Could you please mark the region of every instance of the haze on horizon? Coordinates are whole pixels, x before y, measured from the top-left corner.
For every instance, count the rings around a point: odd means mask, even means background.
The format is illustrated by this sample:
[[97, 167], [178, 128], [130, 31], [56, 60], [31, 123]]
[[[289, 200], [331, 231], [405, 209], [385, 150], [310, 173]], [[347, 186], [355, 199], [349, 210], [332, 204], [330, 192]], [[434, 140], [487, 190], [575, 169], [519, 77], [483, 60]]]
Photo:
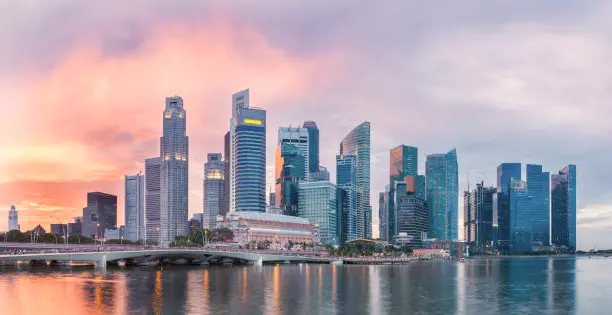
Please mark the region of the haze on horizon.
[[250, 87], [252, 104], [267, 110], [268, 186], [272, 185], [277, 128], [315, 120], [321, 131], [321, 161], [335, 179], [335, 158], [340, 140], [356, 125], [368, 119], [372, 126], [372, 198], [374, 233], [378, 233], [378, 193], [388, 181], [389, 149], [403, 143], [420, 148], [420, 172], [424, 172], [425, 155], [458, 149], [460, 192], [484, 179], [485, 185], [496, 185], [496, 166], [502, 162], [538, 163], [553, 174], [570, 162], [578, 166], [578, 248], [612, 248], [612, 193], [607, 179], [612, 177], [609, 161], [612, 154], [612, 104], [612, 68], [607, 66], [612, 50], [612, 3], [605, 1], [575, 1], [563, 0], [490, 2], [486, 1], [398, 1], [381, 4], [368, 1], [294, 2], [278, 1], [175, 1], [149, 0], [90, 2], [33, 0], [0, 2], [0, 19], [5, 23], [0, 33], [0, 92], [3, 110], [0, 127], [0, 230], [6, 229], [8, 209], [14, 202], [19, 210], [22, 229], [54, 223], [80, 216], [89, 190], [117, 194], [119, 223], [123, 223], [124, 177], [144, 170], [144, 159], [158, 155], [165, 96], [180, 95], [184, 100], [190, 144], [190, 213], [202, 211], [202, 177], [206, 153], [223, 152], [223, 136], [228, 129], [232, 93]]

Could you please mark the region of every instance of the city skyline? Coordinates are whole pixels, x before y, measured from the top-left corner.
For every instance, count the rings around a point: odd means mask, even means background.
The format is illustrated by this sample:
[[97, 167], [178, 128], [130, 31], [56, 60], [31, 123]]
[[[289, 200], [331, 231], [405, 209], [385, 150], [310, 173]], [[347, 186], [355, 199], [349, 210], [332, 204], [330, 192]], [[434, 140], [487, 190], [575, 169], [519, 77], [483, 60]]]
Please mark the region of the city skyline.
[[[230, 115], [228, 99], [233, 92], [245, 88], [253, 89], [253, 103], [268, 111], [268, 136], [278, 127], [314, 119], [320, 130], [321, 164], [327, 166], [334, 179], [337, 142], [364, 119], [372, 122], [371, 196], [377, 196], [388, 180], [388, 150], [402, 143], [419, 147], [419, 169], [424, 169], [425, 155], [456, 147], [459, 153], [459, 192], [466, 190], [468, 182], [495, 186], [495, 167], [503, 161], [540, 164], [551, 174], [571, 163], [580, 167], [578, 191], [578, 248], [612, 247], [612, 240], [605, 231], [612, 226], [612, 195], [600, 178], [609, 177], [604, 161], [612, 154], [605, 146], [610, 140], [602, 119], [609, 107], [592, 98], [604, 93], [570, 78], [547, 77], [552, 67], [567, 70], [575, 77], [608, 81], [606, 70], [558, 57], [541, 62], [539, 58], [551, 51], [571, 51], [584, 59], [597, 60], [608, 49], [575, 26], [588, 22], [602, 23], [597, 12], [611, 12], [609, 7], [587, 7], [577, 12], [554, 11], [545, 3], [536, 13], [549, 19], [521, 21], [510, 13], [499, 13], [491, 27], [481, 19], [475, 21], [417, 22], [424, 29], [405, 35], [411, 47], [377, 38], [360, 27], [343, 42], [334, 40], [347, 29], [336, 24], [308, 30], [323, 39], [306, 34], [307, 48], [286, 35], [300, 30], [300, 25], [290, 25], [287, 34], [270, 26], [284, 21], [273, 17], [269, 25], [259, 20], [270, 15], [253, 7], [253, 16], [241, 23], [237, 7], [230, 4], [207, 15], [199, 23], [185, 11], [176, 9], [166, 16], [155, 4], [142, 15], [135, 27], [123, 31], [111, 27], [109, 12], [100, 12], [99, 24], [86, 22], [81, 31], [61, 34], [65, 46], [41, 42], [31, 48], [26, 35], [4, 41], [16, 48], [1, 53], [13, 62], [0, 64], [2, 71], [0, 90], [9, 102], [20, 105], [13, 115], [0, 118], [0, 126], [6, 134], [18, 129], [24, 132], [1, 141], [6, 150], [0, 158], [0, 216], [6, 217], [11, 204], [15, 201], [22, 229], [30, 229], [39, 223], [46, 227], [55, 220], [45, 218], [52, 214], [67, 222], [87, 205], [86, 191], [101, 191], [118, 196], [118, 225], [124, 216], [123, 175], [144, 171], [144, 159], [158, 154], [159, 106], [167, 95], [181, 95], [191, 115], [187, 133], [190, 137], [189, 215], [202, 211], [202, 174], [207, 152], [221, 152]], [[25, 6], [22, 13], [36, 22], [12, 25], [19, 35], [58, 27], [49, 15], [37, 20]], [[272, 185], [275, 137], [267, 136], [267, 188]], [[380, 21], [381, 8], [353, 8], [364, 15], [364, 23]], [[507, 54], [499, 42], [527, 47], [529, 53]], [[559, 19], [575, 29], [570, 36], [549, 31], [559, 26]], [[366, 50], [357, 54], [348, 52], [379, 43], [394, 49]], [[374, 58], [382, 70], [365, 67], [367, 75], [354, 75], [361, 65], [371, 65]], [[551, 92], [559, 79], [575, 93]], [[379, 27], [388, 30], [400, 20], [398, 12]], [[483, 39], [460, 31], [465, 28], [483, 31]], [[395, 53], [410, 50], [413, 61], [401, 59]], [[406, 134], [406, 116], [419, 116]], [[483, 60], [475, 69], [460, 59]], [[441, 60], [450, 64], [448, 71], [436, 71]], [[195, 13], [205, 11], [205, 5], [186, 6]], [[502, 70], [488, 55], [497, 55], [504, 63]], [[377, 203], [371, 199], [373, 221], [377, 222]], [[385, 70], [399, 63], [405, 66], [392, 74]], [[335, 12], [333, 7], [316, 7], [329, 15]], [[575, 95], [590, 95], [587, 102], [575, 99]], [[573, 40], [581, 41], [586, 48], [574, 48]], [[416, 43], [420, 35], [431, 39], [426, 43]], [[452, 56], [448, 44], [461, 47]], [[80, 8], [86, 16], [95, 13], [89, 8]], [[225, 74], [232, 72], [243, 73], [239, 79]], [[499, 131], [500, 123], [515, 127]], [[521, 68], [534, 72], [524, 78]], [[499, 81], [483, 79], [499, 74]], [[6, 230], [6, 220], [1, 220], [0, 230]], [[388, 87], [406, 79], [406, 85]], [[366, 77], [383, 78], [379, 84]], [[518, 11], [526, 7], [507, 4]], [[487, 129], [489, 138], [482, 138], [482, 131]], [[407, 100], [397, 106], [398, 96]], [[250, 43], [243, 52], [242, 42]], [[186, 47], [176, 51], [176, 44]], [[469, 80], [459, 80], [469, 73]], [[588, 123], [589, 128], [576, 129]], [[336, 63], [345, 54], [345, 61]]]

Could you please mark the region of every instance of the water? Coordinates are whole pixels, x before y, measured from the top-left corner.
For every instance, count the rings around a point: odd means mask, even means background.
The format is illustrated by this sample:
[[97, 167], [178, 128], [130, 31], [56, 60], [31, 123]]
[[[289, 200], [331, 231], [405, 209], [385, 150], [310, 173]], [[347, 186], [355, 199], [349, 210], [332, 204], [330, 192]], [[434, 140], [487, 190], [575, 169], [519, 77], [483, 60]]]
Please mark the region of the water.
[[479, 314], [612, 314], [612, 259], [536, 258], [515, 259], [471, 260], [465, 263], [433, 262], [389, 266], [327, 265], [288, 265], [216, 267], [169, 266], [161, 270], [153, 267], [109, 268], [103, 273], [87, 267], [53, 267], [5, 266], [0, 269], [0, 314], [197, 314]]

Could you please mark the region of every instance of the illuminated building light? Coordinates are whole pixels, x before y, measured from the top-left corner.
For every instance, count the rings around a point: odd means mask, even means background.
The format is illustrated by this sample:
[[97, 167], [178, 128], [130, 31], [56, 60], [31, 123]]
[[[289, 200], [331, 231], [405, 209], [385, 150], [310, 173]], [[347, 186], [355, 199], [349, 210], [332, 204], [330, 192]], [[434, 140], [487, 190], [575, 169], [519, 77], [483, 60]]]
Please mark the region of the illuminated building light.
[[245, 119], [242, 121], [246, 124], [253, 125], [262, 125], [262, 121], [261, 120], [249, 119]]

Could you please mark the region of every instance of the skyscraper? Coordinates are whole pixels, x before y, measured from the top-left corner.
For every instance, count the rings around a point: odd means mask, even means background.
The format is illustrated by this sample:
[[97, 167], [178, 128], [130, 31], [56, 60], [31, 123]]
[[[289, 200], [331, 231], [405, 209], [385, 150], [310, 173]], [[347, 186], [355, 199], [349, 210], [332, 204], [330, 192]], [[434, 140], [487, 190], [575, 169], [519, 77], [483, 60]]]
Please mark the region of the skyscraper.
[[117, 196], [99, 192], [87, 192], [87, 206], [83, 210], [83, 236], [98, 238], [104, 237], [104, 231], [107, 229], [115, 229], [117, 226]]
[[435, 154], [427, 156], [426, 167], [427, 195], [427, 199], [429, 210], [429, 226], [428, 237], [444, 240], [458, 240], [458, 167], [456, 150], [454, 149], [445, 154]]
[[356, 166], [357, 172], [356, 181], [357, 203], [357, 217], [356, 236], [360, 238], [371, 238], [371, 215], [370, 192], [370, 122], [365, 121], [350, 132], [342, 141], [340, 145], [340, 156], [354, 155], [356, 158]]
[[308, 143], [309, 149], [307, 153], [308, 157], [308, 167], [309, 165], [308, 173], [314, 173], [319, 172], [319, 130], [315, 121], [305, 121], [302, 127], [308, 129], [308, 135], [309, 141]]
[[299, 182], [299, 197], [298, 216], [308, 219], [310, 223], [318, 226], [321, 242], [325, 244], [338, 245], [340, 241], [337, 234], [337, 217], [338, 213], [337, 204], [337, 192], [336, 185], [327, 181], [320, 181], [316, 182]]
[[385, 187], [385, 191], [379, 193], [379, 238], [382, 240], [389, 240], [388, 233], [388, 223], [389, 219], [388, 214], [388, 199], [386, 196], [388, 193], [389, 186], [387, 184]]
[[[397, 243], [402, 240], [403, 244], [409, 245], [413, 248], [418, 248], [422, 247], [422, 237], [428, 230], [428, 206], [426, 201], [416, 196], [416, 188], [414, 183], [396, 181], [393, 191], [395, 212], [394, 223], [396, 233], [393, 237], [393, 241]], [[415, 178], [410, 176], [406, 178]]]
[[268, 206], [271, 207], [275, 207], [276, 205], [276, 194], [277, 193], [270, 191], [269, 196], [269, 202]]
[[188, 166], [189, 162], [188, 141], [186, 134], [186, 112], [183, 107], [183, 99], [177, 96], [166, 98], [166, 107], [163, 114], [163, 135], [160, 140], [160, 155], [162, 159], [161, 168], [161, 212], [160, 216], [161, 230], [161, 240], [162, 244], [168, 244], [173, 241], [176, 237], [188, 234]]
[[276, 200], [275, 204], [281, 209], [283, 214], [287, 215], [298, 216], [298, 185], [300, 181], [304, 181], [304, 177], [307, 170], [305, 163], [305, 157], [301, 149], [292, 143], [281, 142], [277, 148], [276, 161]]
[[161, 215], [161, 160], [160, 156], [155, 158], [150, 158], [145, 160], [145, 195], [146, 201], [145, 205], [146, 209], [146, 239], [154, 242], [159, 243], [161, 239], [161, 223], [160, 219]]
[[575, 251], [576, 247], [576, 165], [568, 165], [558, 172], [558, 174], [552, 175], [551, 182], [551, 216], [552, 236], [551, 243], [558, 247], [566, 246], [571, 251]]
[[530, 215], [531, 219], [533, 238], [534, 245], [545, 246], [550, 246], [550, 173], [542, 171], [542, 165], [534, 165], [526, 164], [527, 187], [531, 200], [532, 214]]
[[[277, 148], [281, 148], [282, 144], [292, 144], [301, 150], [303, 159], [303, 165], [305, 165], [305, 169], [303, 170], [303, 174], [296, 174], [303, 180], [309, 180], [309, 173], [310, 165], [309, 167], [310, 157], [310, 144], [309, 135], [311, 131], [306, 128], [302, 128], [280, 127], [278, 131], [278, 139]], [[279, 165], [275, 166], [278, 170]]]
[[132, 176], [125, 176], [125, 232], [127, 240], [135, 242], [145, 239], [145, 201], [144, 178], [145, 177], [140, 174]]
[[11, 207], [9, 211], [8, 224], [8, 231], [16, 230], [20, 230], [20, 227], [18, 221], [18, 213], [15, 206], [13, 205], [11, 205]]
[[229, 160], [230, 156], [230, 132], [227, 132], [224, 137], [224, 141], [223, 170], [223, 188], [222, 195], [220, 203], [220, 208], [219, 215], [225, 216], [229, 212], [230, 204], [230, 164]]
[[221, 153], [213, 153], [207, 155], [207, 161], [204, 166], [204, 180], [203, 187], [204, 191], [203, 193], [204, 197], [203, 204], [204, 213], [201, 222], [203, 227], [207, 229], [212, 229], [214, 223], [217, 215], [221, 214], [221, 209], [224, 184], [224, 164]]
[[230, 211], [254, 211], [265, 212], [266, 206], [266, 120], [266, 111], [249, 106], [249, 89], [236, 93], [232, 97], [232, 116], [230, 126]]
[[358, 229], [359, 222], [358, 217], [357, 198], [357, 157], [354, 155], [347, 155], [343, 156], [339, 155], [336, 158], [337, 173], [336, 171], [336, 180], [338, 192], [338, 202], [341, 215], [339, 231], [340, 237], [342, 243], [359, 238]]
[[497, 244], [501, 251], [505, 251], [509, 250], [510, 230], [510, 186], [512, 178], [519, 181], [522, 179], [521, 170], [522, 167], [520, 163], [501, 163], [497, 169], [497, 219], [498, 223]]
[[488, 249], [492, 248], [495, 238], [493, 226], [494, 208], [496, 188], [492, 187], [485, 187], [483, 183], [478, 183], [476, 189], [464, 192], [464, 225], [465, 241], [471, 244], [480, 250]]
[[539, 165], [527, 165], [527, 182], [511, 178], [509, 203], [510, 207], [509, 234], [509, 249], [514, 252], [531, 251], [537, 247], [548, 246], [550, 242], [549, 238], [550, 212], [550, 199], [549, 195], [550, 179], [548, 172], [542, 172], [542, 167]]
[[[388, 203], [385, 208], [387, 220], [386, 225], [386, 230], [387, 234], [385, 237], [389, 242], [393, 242], [394, 238], [397, 234], [396, 225], [397, 220], [395, 208], [395, 204], [397, 197], [395, 194], [396, 183], [401, 183], [410, 184], [411, 188], [417, 188], [414, 186], [421, 182], [419, 179], [417, 182], [418, 168], [418, 148], [405, 145], [401, 145], [391, 149], [389, 155], [390, 159], [389, 180], [389, 196], [387, 199]], [[412, 192], [418, 191], [423, 193], [418, 189]], [[425, 198], [419, 195], [424, 200]], [[410, 197], [415, 197], [411, 195]]]

